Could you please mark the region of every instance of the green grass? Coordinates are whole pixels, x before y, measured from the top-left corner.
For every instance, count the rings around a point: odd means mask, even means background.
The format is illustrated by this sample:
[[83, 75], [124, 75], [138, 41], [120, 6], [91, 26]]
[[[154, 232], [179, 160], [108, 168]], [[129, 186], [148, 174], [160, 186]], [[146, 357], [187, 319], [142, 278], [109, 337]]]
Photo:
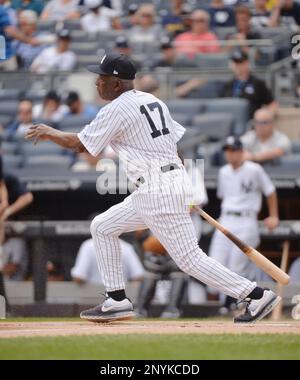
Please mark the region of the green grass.
[[78, 317], [9, 317], [5, 319], [0, 319], [0, 325], [1, 327], [1, 323], [21, 322], [39, 322], [37, 323], [44, 322], [70, 322], [68, 321], [75, 322], [83, 322], [81, 321], [83, 320]]
[[300, 335], [283, 334], [273, 335], [275, 334], [253, 335], [248, 334], [234, 335], [227, 334], [221, 335], [147, 335], [131, 334], [129, 335], [77, 336], [0, 339], [0, 359], [129, 359], [233, 359], [300, 359]]

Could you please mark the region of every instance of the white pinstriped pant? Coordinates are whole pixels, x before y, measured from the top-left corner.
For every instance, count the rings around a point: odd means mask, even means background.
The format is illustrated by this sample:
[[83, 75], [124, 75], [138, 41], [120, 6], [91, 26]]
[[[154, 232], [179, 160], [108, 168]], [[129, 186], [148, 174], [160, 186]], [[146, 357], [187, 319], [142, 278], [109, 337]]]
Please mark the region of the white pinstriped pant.
[[121, 203], [114, 206], [94, 219], [91, 224], [91, 231], [96, 250], [98, 266], [107, 292], [125, 288], [122, 267], [120, 246], [118, 236], [126, 232], [149, 228], [165, 247], [167, 251], [182, 271], [225, 294], [240, 300], [246, 297], [256, 286], [256, 282], [251, 282], [226, 268], [215, 260], [207, 256], [199, 247], [188, 208], [191, 185], [184, 169], [161, 173], [158, 182], [145, 177], [147, 181]]

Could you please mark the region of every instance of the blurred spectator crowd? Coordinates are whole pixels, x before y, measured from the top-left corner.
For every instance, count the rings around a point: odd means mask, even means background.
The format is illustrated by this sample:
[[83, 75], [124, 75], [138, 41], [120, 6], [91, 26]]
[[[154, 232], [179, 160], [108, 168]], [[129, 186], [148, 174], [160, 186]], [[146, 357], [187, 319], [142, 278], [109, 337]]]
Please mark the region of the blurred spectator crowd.
[[[53, 70], [71, 70], [81, 68], [103, 50], [121, 49], [124, 53], [132, 55], [144, 70], [158, 66], [199, 67], [206, 64], [205, 55], [212, 54], [211, 63], [217, 65], [225, 62], [229, 51], [239, 45], [245, 51], [250, 52], [254, 62], [259, 65], [265, 65], [289, 55], [290, 47], [290, 34], [298, 31], [300, 20], [300, 4], [293, 0], [243, 0], [192, 0], [186, 1], [180, 0], [143, 2], [139, 1], [134, 2], [117, 0], [14, 0], [10, 1], [0, 0], [0, 33], [6, 38], [6, 60], [0, 62], [0, 68], [6, 70], [20, 69], [40, 73], [44, 73]], [[270, 38], [273, 44], [264, 45]]]
[[[33, 122], [44, 122], [63, 130], [78, 131], [93, 118], [105, 102], [97, 100], [85, 102], [86, 93], [93, 90], [83, 83], [82, 88], [66, 86], [58, 78], [56, 86], [41, 84], [37, 91], [35, 85], [39, 80], [39, 74], [43, 79], [49, 74], [69, 76], [74, 73], [85, 73], [86, 64], [97, 63], [105, 52], [115, 50], [131, 57], [142, 73], [137, 75], [135, 86], [140, 90], [152, 93], [166, 100], [175, 120], [187, 127], [187, 132], [182, 142], [182, 148], [187, 158], [205, 158], [207, 166], [220, 166], [224, 161], [218, 142], [231, 134], [244, 135], [249, 144], [259, 150], [270, 143], [259, 144], [256, 140], [267, 140], [259, 131], [257, 122], [252, 132], [254, 113], [264, 106], [271, 114], [268, 119], [275, 125], [279, 103], [264, 78], [256, 75], [252, 68], [262, 68], [266, 73], [270, 64], [283, 60], [291, 55], [291, 37], [298, 32], [300, 21], [300, 3], [292, 0], [251, 0], [247, 1], [211, 0], [181, 0], [142, 2], [103, 0], [16, 0], [8, 1], [0, 0], [0, 32], [6, 39], [6, 60], [0, 59], [0, 124], [3, 143], [4, 163], [12, 168], [42, 166], [46, 163], [76, 170], [87, 170], [95, 167], [100, 157], [94, 159], [86, 155], [76, 157], [46, 143], [33, 150], [23, 139], [26, 130]], [[162, 88], [161, 69], [170, 72], [183, 71], [189, 75], [175, 77], [175, 86], [171, 96], [166, 97]], [[285, 143], [284, 154], [262, 160], [257, 154], [255, 159], [265, 163], [280, 163], [279, 157], [290, 153], [294, 154], [293, 145]], [[206, 70], [228, 70], [227, 79], [218, 79], [211, 75], [208, 79], [201, 76], [201, 71]], [[5, 70], [22, 75], [15, 83], [6, 83]]]

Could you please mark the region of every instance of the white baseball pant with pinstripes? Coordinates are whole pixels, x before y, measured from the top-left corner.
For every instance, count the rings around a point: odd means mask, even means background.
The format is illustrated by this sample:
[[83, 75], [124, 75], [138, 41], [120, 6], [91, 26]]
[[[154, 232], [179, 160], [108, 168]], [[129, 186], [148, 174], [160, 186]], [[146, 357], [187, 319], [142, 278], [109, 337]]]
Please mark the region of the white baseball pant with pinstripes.
[[165, 247], [167, 251], [182, 271], [221, 292], [240, 300], [245, 298], [256, 286], [256, 282], [251, 282], [228, 269], [215, 260], [207, 256], [199, 247], [189, 212], [190, 183], [184, 168], [160, 174], [158, 178], [144, 177], [146, 181], [133, 193], [121, 203], [114, 206], [93, 220], [91, 226], [91, 231], [96, 250], [98, 266], [107, 292], [126, 288], [123, 276], [120, 245], [118, 236], [126, 232], [149, 228]]

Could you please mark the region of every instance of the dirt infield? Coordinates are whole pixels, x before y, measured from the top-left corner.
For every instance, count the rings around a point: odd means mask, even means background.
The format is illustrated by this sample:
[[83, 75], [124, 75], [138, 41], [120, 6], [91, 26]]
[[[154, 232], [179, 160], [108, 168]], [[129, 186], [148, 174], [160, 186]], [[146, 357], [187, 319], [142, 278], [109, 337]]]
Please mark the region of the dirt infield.
[[246, 325], [236, 325], [231, 322], [213, 321], [186, 321], [182, 320], [170, 321], [140, 321], [136, 320], [124, 322], [104, 324], [98, 324], [86, 322], [10, 322], [4, 321], [0, 323], [0, 339], [4, 338], [23, 337], [48, 336], [90, 335], [117, 334], [240, 334], [244, 333], [251, 334], [300, 334], [300, 321], [277, 322], [267, 321]]

